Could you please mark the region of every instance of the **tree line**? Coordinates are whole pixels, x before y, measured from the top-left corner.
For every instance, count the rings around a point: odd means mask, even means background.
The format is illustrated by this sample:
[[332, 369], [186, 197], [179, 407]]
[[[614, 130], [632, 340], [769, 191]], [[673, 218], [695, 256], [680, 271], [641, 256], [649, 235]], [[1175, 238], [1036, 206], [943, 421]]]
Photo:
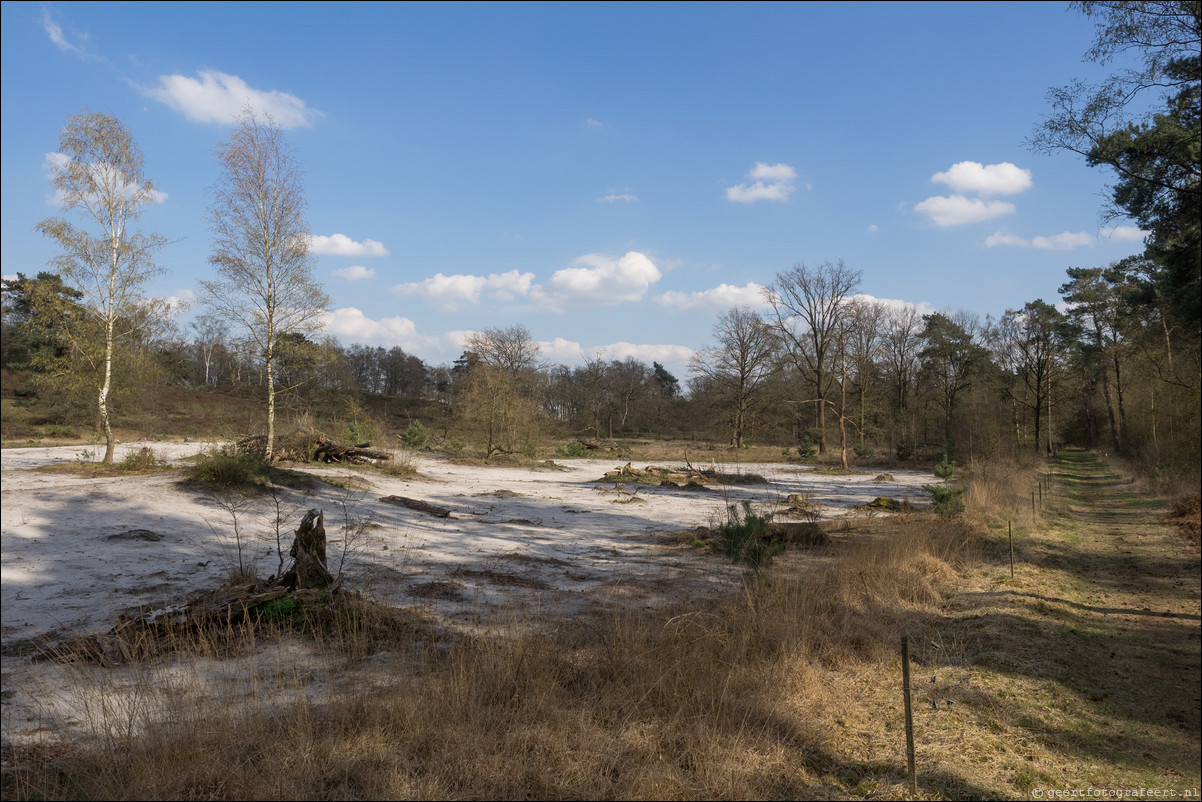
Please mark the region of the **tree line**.
[[[269, 374], [292, 412], [335, 409], [373, 397], [403, 398], [438, 438], [476, 443], [485, 453], [520, 452], [549, 437], [590, 440], [648, 435], [705, 438], [737, 448], [756, 443], [836, 454], [843, 461], [882, 452], [904, 458], [923, 451], [965, 456], [1029, 451], [1045, 453], [1067, 443], [1142, 457], [1151, 464], [1187, 464], [1198, 459], [1197, 348], [1168, 308], [1148, 307], [1145, 260], [1134, 258], [1102, 268], [1068, 268], [1058, 306], [1038, 299], [994, 318], [963, 311], [922, 313], [912, 305], [878, 301], [859, 294], [860, 275], [843, 264], [798, 265], [777, 275], [761, 310], [736, 306], [713, 323], [713, 345], [695, 353], [683, 383], [660, 363], [596, 356], [574, 366], [543, 363], [535, 338], [521, 325], [471, 334], [462, 355], [450, 365], [430, 365], [399, 347], [375, 347], [291, 334], [278, 340], [270, 373], [260, 345], [211, 315], [201, 315], [183, 333], [169, 324], [119, 320], [116, 329], [137, 333], [121, 340], [117, 385], [133, 387], [153, 382], [181, 385], [266, 387]], [[3, 368], [34, 371], [40, 393], [66, 404], [80, 385], [94, 384], [102, 367], [70, 328], [88, 323], [80, 292], [63, 283], [56, 273], [5, 281]]]

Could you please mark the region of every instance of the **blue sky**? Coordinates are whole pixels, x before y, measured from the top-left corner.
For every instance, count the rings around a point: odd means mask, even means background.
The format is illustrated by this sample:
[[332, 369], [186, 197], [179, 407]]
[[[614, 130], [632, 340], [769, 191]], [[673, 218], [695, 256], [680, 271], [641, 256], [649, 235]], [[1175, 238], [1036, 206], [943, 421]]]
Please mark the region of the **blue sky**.
[[332, 297], [328, 331], [343, 341], [402, 347], [435, 365], [458, 356], [465, 332], [521, 322], [541, 342], [546, 361], [577, 364], [584, 354], [662, 362], [684, 380], [691, 351], [710, 345], [716, 316], [733, 305], [759, 302], [758, 289], [794, 265], [841, 260], [863, 273], [862, 293], [928, 308], [996, 315], [1036, 298], [1053, 300], [1069, 266], [1102, 266], [1143, 249], [1131, 221], [1101, 220], [1107, 173], [1070, 154], [1040, 155], [1024, 144], [1047, 111], [1046, 90], [1113, 70], [1081, 61], [1093, 38], [1093, 22], [1061, 3], [604, 4], [4, 3], [2, 8], [2, 273], [37, 273], [56, 251], [33, 227], [53, 214], [47, 165], [66, 117], [85, 108], [114, 114], [130, 127], [144, 154], [147, 174], [167, 198], [141, 218], [141, 227], [171, 239], [158, 261], [167, 271], [149, 290], [160, 297], [188, 298], [209, 274], [204, 192], [218, 177], [213, 151], [246, 101], [282, 123], [305, 168], [317, 274]]

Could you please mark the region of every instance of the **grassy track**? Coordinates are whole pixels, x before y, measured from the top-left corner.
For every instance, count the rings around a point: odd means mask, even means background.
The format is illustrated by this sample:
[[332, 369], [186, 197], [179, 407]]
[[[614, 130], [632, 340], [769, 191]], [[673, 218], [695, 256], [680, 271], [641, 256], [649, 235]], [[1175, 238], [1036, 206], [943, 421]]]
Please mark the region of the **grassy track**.
[[[1067, 451], [1050, 464], [1051, 482], [1040, 511], [1015, 528], [1018, 572], [1011, 580], [1007, 553], [997, 547], [992, 566], [975, 574], [967, 591], [949, 600], [944, 638], [959, 644], [973, 663], [968, 718], [962, 721], [961, 749], [941, 756], [960, 766], [960, 776], [984, 775], [972, 784], [1003, 796], [1052, 798], [1047, 789], [1159, 789], [1198, 794], [1202, 659], [1200, 652], [1200, 575], [1198, 550], [1161, 523], [1167, 508], [1163, 500], [1141, 496], [1090, 453]], [[998, 540], [1004, 547], [1005, 524]]]

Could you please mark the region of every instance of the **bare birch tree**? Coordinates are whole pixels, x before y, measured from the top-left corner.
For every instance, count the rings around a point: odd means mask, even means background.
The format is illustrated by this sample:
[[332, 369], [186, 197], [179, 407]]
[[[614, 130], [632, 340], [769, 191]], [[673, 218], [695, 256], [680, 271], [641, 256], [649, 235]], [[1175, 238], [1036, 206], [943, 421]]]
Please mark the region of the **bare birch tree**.
[[214, 239], [210, 259], [218, 279], [199, 282], [211, 306], [247, 332], [263, 360], [267, 391], [267, 459], [273, 456], [275, 425], [275, 372], [280, 340], [289, 335], [319, 332], [330, 299], [313, 276], [306, 212], [308, 206], [303, 184], [303, 173], [293, 150], [269, 115], [261, 119], [247, 109], [226, 142], [218, 146], [216, 154], [224, 172], [212, 190], [207, 216]]
[[113, 464], [115, 441], [110, 418], [109, 397], [113, 387], [114, 350], [119, 339], [132, 333], [143, 316], [135, 311], [148, 305], [142, 291], [148, 279], [162, 271], [153, 264], [152, 255], [166, 242], [162, 237], [130, 229], [145, 208], [158, 200], [152, 182], [143, 175], [143, 157], [128, 128], [112, 115], [84, 111], [70, 117], [60, 133], [59, 150], [51, 159], [54, 186], [60, 207], [98, 225], [99, 233], [90, 232], [62, 218], [50, 218], [39, 223], [36, 229], [57, 242], [63, 251], [51, 263], [67, 282], [75, 286], [83, 293], [83, 306], [103, 333], [102, 377], [97, 397], [99, 421], [107, 442], [103, 463]]

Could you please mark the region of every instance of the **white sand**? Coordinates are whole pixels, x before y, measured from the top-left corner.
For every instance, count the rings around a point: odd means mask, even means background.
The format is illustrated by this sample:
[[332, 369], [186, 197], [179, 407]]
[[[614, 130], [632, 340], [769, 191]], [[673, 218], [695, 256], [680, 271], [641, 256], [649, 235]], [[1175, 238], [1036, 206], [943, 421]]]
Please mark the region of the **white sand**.
[[[345, 518], [370, 521], [345, 558], [349, 585], [366, 588], [376, 599], [399, 605], [434, 605], [450, 620], [475, 618], [483, 607], [505, 603], [576, 608], [579, 599], [598, 592], [621, 593], [647, 584], [662, 585], [681, 573], [718, 582], [737, 573], [717, 560], [664, 535], [711, 523], [722, 515], [725, 505], [744, 499], [770, 505], [799, 492], [822, 506], [830, 518], [882, 495], [926, 501], [920, 485], [934, 480], [930, 474], [894, 471], [895, 483], [875, 483], [872, 474], [837, 477], [816, 475], [796, 466], [775, 464], [725, 465], [722, 470], [762, 473], [771, 483], [720, 488], [705, 492], [639, 487], [634, 501], [598, 479], [615, 465], [598, 459], [558, 460], [565, 470], [464, 466], [422, 456], [414, 461], [423, 478], [403, 482], [371, 471], [346, 468], [305, 468], [318, 476], [357, 482], [364, 488], [356, 493], [318, 482], [314, 491], [285, 493], [286, 551], [300, 516], [310, 507], [324, 510], [333, 568], [337, 568]], [[54, 632], [63, 635], [109, 629], [120, 611], [157, 606], [220, 583], [237, 561], [231, 515], [203, 493], [180, 485], [180, 475], [168, 474], [95, 479], [31, 470], [34, 466], [76, 460], [82, 448], [4, 449], [1, 453], [2, 643]], [[269, 518], [275, 513], [268, 499], [258, 496], [238, 514], [244, 532], [243, 559], [265, 577], [277, 571], [278, 560]], [[448, 520], [377, 501], [388, 494], [416, 498], [454, 511]], [[146, 445], [167, 461], [198, 452], [197, 444], [132, 444], [121, 445], [117, 456]], [[160, 535], [160, 541], [108, 539], [138, 528]]]
[[[740, 571], [718, 556], [690, 546], [681, 532], [720, 520], [727, 504], [747, 499], [770, 508], [796, 492], [821, 505], [825, 518], [853, 514], [851, 508], [883, 495], [926, 504], [921, 485], [935, 480], [929, 473], [892, 471], [895, 483], [876, 483], [872, 473], [842, 477], [816, 475], [803, 467], [779, 464], [722, 465], [721, 470], [759, 473], [771, 481], [766, 485], [741, 485], [702, 492], [640, 486], [634, 496], [598, 479], [618, 464], [600, 459], [556, 460], [564, 469], [461, 466], [423, 455], [414, 461], [422, 477], [404, 482], [370, 470], [306, 467], [305, 471], [362, 488], [354, 492], [318, 482], [310, 492], [284, 492], [285, 553], [300, 517], [309, 507], [324, 510], [332, 569], [340, 565], [345, 520], [363, 522], [345, 558], [347, 585], [389, 604], [419, 608], [449, 626], [474, 629], [504, 620], [577, 617], [600, 613], [616, 600], [644, 605], [730, 588]], [[95, 479], [33, 470], [36, 466], [79, 459], [81, 447], [0, 450], [0, 541], [2, 545], [1, 642], [5, 647], [30, 638], [51, 639], [111, 629], [119, 612], [156, 609], [220, 585], [237, 561], [231, 516], [210, 494], [182, 484], [180, 473]], [[117, 671], [30, 663], [27, 657], [4, 656], [4, 742], [80, 734], [92, 717], [85, 715], [100, 685], [106, 698], [121, 698], [121, 687], [140, 688], [148, 670], [168, 684], [185, 675], [226, 698], [234, 693], [228, 677], [236, 674], [258, 690], [258, 666], [202, 659]], [[243, 559], [265, 577], [279, 569], [268, 496], [258, 495], [238, 515], [244, 536]], [[296, 644], [274, 646], [279, 693], [320, 692], [328, 658], [307, 650], [304, 662], [282, 652]], [[389, 494], [415, 498], [454, 511], [447, 520], [378, 501]], [[170, 462], [198, 452], [199, 444], [122, 444], [116, 458], [145, 445]], [[132, 530], [148, 530], [162, 539], [121, 539]], [[285, 676], [302, 662], [307, 681]]]

